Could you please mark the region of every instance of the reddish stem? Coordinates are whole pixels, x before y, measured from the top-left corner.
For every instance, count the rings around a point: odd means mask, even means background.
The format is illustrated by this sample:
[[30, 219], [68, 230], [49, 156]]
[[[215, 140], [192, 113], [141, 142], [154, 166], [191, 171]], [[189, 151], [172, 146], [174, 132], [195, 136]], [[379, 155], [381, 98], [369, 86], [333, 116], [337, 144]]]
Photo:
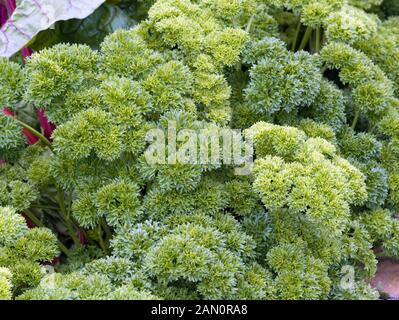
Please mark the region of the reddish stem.
[[85, 236], [83, 232], [79, 229], [78, 228], [78, 232], [77, 230], [79, 240], [82, 245], [87, 245], [88, 243], [88, 241]]
[[48, 121], [47, 117], [45, 115], [45, 110], [41, 108], [37, 110], [37, 113], [40, 124], [43, 130], [43, 133], [46, 137], [48, 139], [51, 141], [51, 138], [52, 134], [56, 127], [55, 124], [52, 123]]
[[22, 214], [26, 221], [28, 228], [32, 229], [36, 227], [35, 223], [27, 216], [23, 213]]
[[29, 57], [31, 56], [33, 52], [31, 48], [23, 48], [21, 51], [23, 59], [24, 59], [24, 61]]
[[14, 116], [14, 114], [9, 108], [5, 107], [4, 107], [2, 111], [3, 114], [7, 116]]

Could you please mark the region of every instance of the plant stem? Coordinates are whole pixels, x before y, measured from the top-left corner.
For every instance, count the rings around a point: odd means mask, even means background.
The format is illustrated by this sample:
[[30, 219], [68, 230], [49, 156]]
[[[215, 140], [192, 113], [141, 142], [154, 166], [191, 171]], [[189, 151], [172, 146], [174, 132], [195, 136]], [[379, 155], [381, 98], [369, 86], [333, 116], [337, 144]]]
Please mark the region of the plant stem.
[[351, 127], [354, 130], [355, 129], [360, 116], [360, 111], [358, 108], [355, 113], [355, 114]]
[[69, 220], [69, 216], [67, 214], [65, 203], [65, 194], [63, 190], [61, 188], [57, 187], [58, 198], [61, 212], [63, 216]]
[[250, 18], [250, 19], [246, 27], [246, 30], [244, 30], [248, 33], [250, 32], [255, 16], [255, 14], [253, 14]]
[[307, 27], [306, 31], [305, 32], [304, 36], [298, 50], [303, 50], [306, 46], [309, 41], [310, 38], [313, 30], [311, 27]]
[[315, 47], [316, 53], [319, 53], [321, 49], [321, 30], [320, 26], [317, 26], [316, 29], [316, 42]]
[[[45, 227], [45, 226], [41, 220], [31, 211], [27, 209], [23, 211], [26, 216], [38, 227]], [[70, 254], [69, 250], [62, 242], [57, 239], [58, 246], [61, 251], [62, 252], [66, 255], [69, 256]]]
[[76, 246], [81, 246], [81, 244], [76, 234], [76, 231], [71, 223], [70, 219], [67, 213], [65, 205], [65, 201], [64, 196], [65, 198], [64, 192], [61, 188], [57, 187], [58, 197], [60, 207], [60, 211], [62, 215], [69, 234], [73, 240]]
[[37, 217], [36, 216], [33, 212], [28, 209], [26, 209], [22, 212], [37, 226], [40, 227], [44, 227], [44, 225], [42, 221]]
[[97, 233], [98, 231], [98, 237], [100, 246], [105, 253], [108, 254], [109, 254], [109, 249], [105, 243], [102, 236], [103, 232], [101, 225], [100, 223], [98, 226]]
[[10, 116], [13, 119], [24, 128], [34, 135], [42, 142], [47, 146], [48, 146], [50, 150], [53, 150], [52, 147], [51, 143], [46, 137], [36, 130], [27, 124], [17, 119], [16, 117]]
[[92, 238], [90, 238], [90, 237], [87, 233], [79, 224], [74, 217], [70, 217], [71, 221], [74, 225], [83, 235], [88, 242], [92, 245], [96, 245]]
[[58, 246], [61, 251], [62, 252], [68, 257], [70, 257], [70, 253], [69, 250], [61, 241], [57, 240]]
[[100, 221], [103, 228], [105, 232], [106, 236], [106, 241], [108, 242], [112, 237], [112, 233], [107, 223], [104, 218], [100, 218], [102, 219]]
[[57, 210], [58, 212], [59, 208], [50, 206], [42, 205], [37, 205], [33, 204], [29, 207], [34, 208], [41, 209], [56, 210]]
[[71, 217], [72, 211], [72, 202], [73, 204], [72, 197], [72, 192], [69, 193], [68, 202], [68, 216]]
[[291, 50], [291, 51], [295, 51], [297, 45], [299, 34], [300, 34], [301, 26], [302, 25], [301, 22], [300, 18], [299, 18], [295, 34], [292, 45]]

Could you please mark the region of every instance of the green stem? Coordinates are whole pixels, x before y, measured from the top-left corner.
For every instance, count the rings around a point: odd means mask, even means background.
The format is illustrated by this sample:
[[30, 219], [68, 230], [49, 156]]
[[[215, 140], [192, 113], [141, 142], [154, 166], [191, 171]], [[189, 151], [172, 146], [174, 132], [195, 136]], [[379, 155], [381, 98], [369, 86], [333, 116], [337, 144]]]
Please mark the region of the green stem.
[[105, 253], [108, 254], [109, 254], [109, 249], [105, 243], [102, 236], [103, 236], [103, 231], [101, 225], [100, 223], [97, 230], [99, 242], [100, 246]]
[[56, 210], [57, 210], [58, 212], [59, 208], [50, 206], [42, 205], [37, 205], [33, 204], [29, 207], [34, 208], [41, 209]]
[[44, 227], [44, 225], [42, 221], [37, 217], [36, 216], [33, 212], [28, 209], [26, 209], [22, 212], [37, 226], [40, 227]]
[[315, 47], [316, 53], [319, 53], [321, 49], [321, 30], [320, 26], [317, 26], [316, 29], [316, 42]]
[[100, 218], [102, 219], [100, 221], [103, 228], [105, 232], [106, 236], [106, 241], [109, 242], [109, 241], [112, 237], [112, 233], [107, 223], [104, 218]]
[[358, 108], [355, 113], [355, 114], [351, 127], [354, 130], [355, 129], [359, 119], [360, 115], [360, 111]]
[[83, 228], [79, 226], [79, 223], [72, 217], [70, 218], [75, 227], [82, 233], [85, 238], [89, 243], [89, 244], [94, 245], [95, 245], [95, 242], [94, 242]]
[[369, 129], [369, 133], [373, 133], [376, 129], [378, 125], [376, 124], [370, 127], [372, 128]]
[[[45, 226], [41, 220], [32, 212], [29, 210], [27, 209], [23, 211], [26, 216], [38, 227], [45, 227]], [[69, 250], [62, 242], [57, 239], [58, 246], [59, 248], [65, 255], [70, 256], [70, 254]]]
[[311, 27], [307, 27], [306, 31], [305, 32], [304, 36], [298, 50], [303, 50], [306, 46], [309, 41], [310, 38], [312, 34], [313, 29]]
[[67, 214], [65, 203], [65, 194], [63, 190], [61, 188], [57, 187], [58, 199], [59, 204], [62, 215], [69, 220], [69, 218]]
[[70, 252], [69, 250], [61, 241], [57, 240], [58, 246], [61, 251], [62, 252], [68, 257], [70, 257]]
[[67, 213], [65, 205], [65, 198], [64, 200], [65, 195], [63, 190], [61, 188], [57, 187], [58, 197], [60, 207], [60, 211], [62, 215], [65, 222], [65, 224], [68, 230], [68, 234], [70, 235], [74, 242], [77, 247], [81, 246], [81, 244], [76, 234], [76, 231], [71, 223], [70, 219]]
[[297, 45], [298, 39], [300, 33], [301, 27], [302, 26], [300, 18], [299, 18], [295, 34], [292, 45], [291, 50], [291, 51], [295, 51]]
[[49, 147], [50, 150], [54, 150], [52, 148], [51, 142], [42, 134], [27, 124], [19, 120], [15, 117], [10, 117], [24, 128], [34, 135], [42, 142]]
[[246, 30], [245, 30], [248, 34], [250, 31], [255, 17], [254, 13], [250, 18], [250, 19], [246, 27]]
[[73, 202], [72, 197], [72, 192], [69, 193], [68, 202], [68, 216], [71, 217], [72, 213], [72, 206]]
[[386, 258], [387, 256], [387, 255], [383, 250], [382, 252], [376, 253], [374, 253], [375, 257], [378, 258]]

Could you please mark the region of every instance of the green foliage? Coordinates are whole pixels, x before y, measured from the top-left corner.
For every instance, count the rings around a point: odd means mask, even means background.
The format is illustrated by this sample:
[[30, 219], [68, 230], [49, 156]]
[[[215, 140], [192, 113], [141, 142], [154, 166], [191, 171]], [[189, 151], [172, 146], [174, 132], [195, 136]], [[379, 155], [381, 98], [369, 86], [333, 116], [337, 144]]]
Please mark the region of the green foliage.
[[1, 267], [0, 270], [0, 300], [11, 300], [12, 296], [12, 282], [11, 284], [12, 275], [8, 268]]
[[351, 102], [355, 111], [365, 115], [369, 118], [369, 122], [372, 124], [380, 120], [382, 116], [389, 106], [392, 98], [394, 97], [394, 91], [393, 84], [379, 67], [372, 62], [365, 54], [353, 48], [346, 44], [336, 42], [332, 42], [322, 49], [321, 56], [327, 67], [333, 69], [340, 69], [339, 77], [342, 82], [352, 87], [351, 96]]
[[[320, 260], [306, 255], [301, 249], [294, 245], [288, 244], [277, 246], [269, 251], [266, 258], [269, 264], [278, 275], [275, 281], [276, 289], [279, 292], [282, 299], [290, 300], [295, 299], [325, 299], [328, 295], [330, 288], [331, 282], [328, 276], [328, 267]], [[288, 267], [286, 261], [291, 261]]]
[[[242, 278], [240, 270], [244, 271], [244, 262], [253, 257], [255, 245], [251, 237], [242, 232], [233, 218], [219, 213], [213, 218], [203, 213], [198, 213], [190, 216], [178, 214], [171, 215], [160, 223], [146, 221], [143, 225], [125, 226], [118, 230], [112, 244], [116, 257], [128, 257], [142, 269], [149, 283], [156, 291], [169, 292], [167, 297], [178, 296], [185, 290], [185, 286], [196, 287], [195, 294], [204, 298], [234, 298], [236, 294], [255, 299], [264, 292], [263, 299], [271, 289], [267, 289], [268, 281], [254, 278], [246, 275]], [[262, 280], [256, 285], [263, 291], [250, 290], [250, 282]], [[262, 273], [269, 274], [258, 265], [257, 270]], [[272, 277], [268, 275], [270, 282]]]
[[1, 57], [0, 60], [0, 70], [2, 70], [0, 76], [0, 105], [4, 106], [8, 106], [12, 108], [20, 101], [21, 96], [23, 92], [24, 84], [24, 76], [20, 66], [13, 62], [8, 61], [8, 59]]
[[136, 184], [125, 181], [116, 181], [103, 187], [97, 192], [95, 202], [98, 208], [100, 214], [104, 215], [109, 225], [114, 226], [122, 222], [122, 223], [137, 220], [140, 213], [139, 207], [140, 203], [139, 198], [139, 188]]
[[[41, 146], [36, 144], [37, 145], [30, 146], [20, 152], [18, 160], [13, 164], [9, 163], [0, 165], [0, 188], [1, 192], [0, 199], [0, 206], [10, 206], [18, 210], [24, 210], [29, 208], [32, 203], [39, 199], [40, 193], [39, 194], [40, 189], [48, 185], [52, 178], [49, 174], [48, 169], [48, 159], [45, 152]], [[22, 136], [20, 132], [17, 135]]]
[[15, 161], [19, 156], [22, 151], [26, 145], [26, 141], [21, 134], [21, 127], [14, 121], [9, 117], [1, 113], [0, 116], [0, 126], [1, 130], [2, 138], [0, 142], [0, 152], [3, 160], [11, 161]]
[[373, 36], [365, 41], [359, 41], [355, 43], [355, 47], [367, 54], [386, 74], [388, 78], [394, 82], [396, 93], [399, 87], [399, 69], [396, 62], [399, 55], [399, 44], [398, 39], [395, 35], [396, 31], [395, 27], [395, 19], [391, 19], [386, 21], [379, 26], [378, 33], [374, 33]]
[[28, 288], [36, 286], [40, 280], [46, 273], [40, 264], [40, 262], [50, 261], [58, 254], [58, 250], [55, 237], [49, 229], [41, 228], [28, 229], [24, 218], [10, 207], [0, 207], [0, 265], [2, 266], [0, 274], [0, 279], [1, 297], [10, 298], [12, 294], [19, 294]]
[[373, 242], [377, 244], [382, 244], [387, 255], [394, 257], [397, 257], [399, 253], [399, 249], [397, 241], [399, 234], [399, 225], [397, 219], [392, 219], [392, 213], [388, 210], [378, 209], [373, 211], [364, 213], [360, 216], [360, 220], [367, 230], [371, 237]]
[[58, 124], [68, 119], [72, 114], [68, 112], [68, 108], [62, 107], [63, 111], [60, 115], [60, 105], [63, 106], [65, 100], [64, 96], [69, 92], [78, 90], [88, 82], [93, 81], [94, 76], [93, 69], [96, 65], [97, 61], [97, 54], [87, 46], [83, 45], [70, 45], [60, 44], [48, 49], [44, 49], [38, 54], [34, 54], [27, 62], [26, 69], [29, 75], [29, 79], [26, 90], [26, 99], [34, 104], [38, 108], [45, 106], [49, 119], [53, 122]]
[[285, 49], [283, 42], [273, 39], [265, 39], [253, 44], [253, 47], [248, 50], [246, 61], [254, 64], [250, 72], [250, 83], [246, 90], [246, 100], [248, 107], [257, 113], [270, 115], [282, 110], [289, 112], [300, 106], [309, 106], [314, 100], [320, 88], [321, 75], [318, 70], [319, 66], [316, 58], [305, 52], [292, 53]]
[[16, 214], [14, 210], [10, 207], [2, 207], [1, 212], [0, 231], [1, 237], [0, 244], [3, 246], [9, 245], [14, 243], [28, 231], [25, 220], [22, 216]]
[[360, 8], [367, 9], [371, 8], [373, 6], [377, 6], [382, 4], [383, 0], [349, 0], [349, 4]]
[[345, 97], [341, 90], [338, 89], [336, 85], [324, 79], [320, 82], [320, 90], [318, 94], [312, 104], [311, 107], [303, 110], [303, 114], [316, 121], [328, 125], [336, 130], [346, 123], [345, 105], [346, 101]]
[[[0, 298], [37, 299], [308, 299], [376, 299], [379, 295], [369, 284], [377, 269], [376, 247], [381, 248], [385, 256], [398, 257], [399, 224], [395, 214], [399, 208], [399, 123], [398, 76], [399, 20], [395, 17], [385, 20], [372, 14], [383, 7], [380, 0], [360, 1], [269, 0], [158, 0], [136, 3], [137, 16], [147, 17], [129, 30], [120, 29], [107, 36], [96, 51], [84, 44], [60, 44], [37, 52], [22, 66], [1, 59], [0, 103], [9, 104], [16, 113], [17, 119], [0, 115], [0, 161], [0, 196]], [[173, 137], [171, 126], [197, 135], [203, 133], [211, 136], [232, 128], [244, 130], [245, 140], [254, 144], [254, 161], [247, 176], [236, 176], [233, 165], [226, 163], [215, 164], [150, 162], [147, 151], [157, 151], [161, 160], [174, 159], [173, 142], [178, 147], [186, 146], [187, 141]], [[57, 125], [50, 140], [27, 147], [21, 131], [25, 103], [37, 108], [44, 108], [49, 119]], [[41, 263], [51, 260], [62, 249], [61, 263], [54, 273], [45, 275]], [[28, 229], [18, 210], [28, 215], [40, 228]], [[351, 272], [351, 288], [341, 285], [347, 270]], [[128, 8], [131, 1], [122, 1], [119, 6]], [[163, 138], [157, 141], [152, 128]]]
[[381, 8], [383, 12], [387, 17], [392, 16], [397, 16], [399, 12], [399, 8], [398, 3], [394, 0], [383, 0], [381, 7]]
[[326, 20], [326, 36], [329, 41], [342, 41], [351, 44], [360, 40], [368, 40], [377, 30], [379, 20], [377, 18], [366, 13], [362, 10], [349, 6], [343, 6], [340, 11], [337, 11], [331, 14]]
[[43, 278], [38, 287], [25, 293], [18, 297], [19, 300], [146, 300], [150, 299], [153, 300], [160, 299], [145, 290], [139, 290], [131, 285], [113, 286], [106, 276], [98, 275], [93, 275], [87, 276], [77, 273], [71, 273], [67, 275], [57, 274], [51, 274], [44, 278]]
[[318, 138], [307, 138], [305, 134], [297, 129], [288, 127], [281, 127], [265, 123], [259, 123], [247, 130], [247, 134], [254, 140], [258, 158], [255, 163], [254, 172], [256, 177], [254, 181], [254, 189], [260, 196], [266, 208], [272, 211], [277, 210], [287, 209], [296, 214], [302, 214], [302, 219], [306, 220], [332, 235], [339, 236], [342, 232], [349, 217], [349, 205], [353, 203], [361, 204], [365, 200], [366, 194], [366, 188], [362, 174], [345, 160], [335, 155], [335, 147], [325, 140]]

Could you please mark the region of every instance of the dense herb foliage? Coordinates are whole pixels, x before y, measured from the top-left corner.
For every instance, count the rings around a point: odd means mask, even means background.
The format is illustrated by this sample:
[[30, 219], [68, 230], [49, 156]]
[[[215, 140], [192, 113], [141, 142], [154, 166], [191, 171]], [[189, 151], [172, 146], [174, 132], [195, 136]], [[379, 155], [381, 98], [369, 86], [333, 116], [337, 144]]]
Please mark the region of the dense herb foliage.
[[[158, 0], [142, 1], [148, 9], [147, 17], [130, 30], [119, 30], [106, 37], [97, 50], [81, 44], [61, 44], [33, 53], [24, 66], [0, 59], [0, 105], [8, 106], [17, 116], [1, 115], [0, 171], [0, 298], [35, 299], [377, 299], [379, 293], [368, 285], [377, 268], [377, 247], [386, 256], [399, 257], [399, 222], [395, 216], [399, 207], [399, 17], [386, 17], [386, 1], [328, 0]], [[248, 176], [236, 176], [231, 165], [151, 164], [143, 156], [149, 144], [146, 135], [151, 128], [167, 133], [170, 121], [180, 129], [216, 131], [227, 128], [242, 129], [245, 137], [254, 142], [255, 160]], [[50, 139], [25, 123], [22, 111], [27, 105], [45, 109], [47, 118], [57, 126]], [[59, 249], [62, 253], [55, 273], [45, 274], [43, 265], [58, 254]], [[21, 132], [22, 127], [39, 138], [36, 144], [28, 146]], [[39, 228], [28, 229], [22, 215]], [[350, 285], [343, 283], [349, 273]]]

